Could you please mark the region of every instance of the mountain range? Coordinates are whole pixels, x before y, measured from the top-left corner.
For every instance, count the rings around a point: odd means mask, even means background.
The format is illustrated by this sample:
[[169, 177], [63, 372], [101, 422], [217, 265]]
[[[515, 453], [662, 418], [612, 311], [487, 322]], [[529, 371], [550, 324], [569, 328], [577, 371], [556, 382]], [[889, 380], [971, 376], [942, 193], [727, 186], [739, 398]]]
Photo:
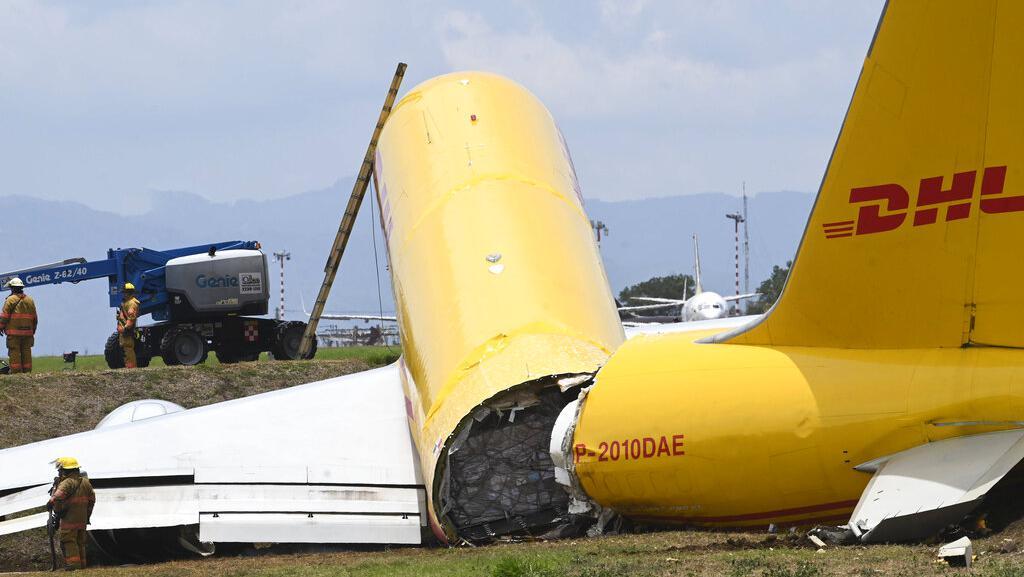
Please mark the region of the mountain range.
[[[350, 181], [340, 181], [330, 187], [274, 200], [219, 203], [185, 192], [155, 192], [151, 210], [139, 216], [126, 216], [92, 209], [80, 203], [42, 200], [23, 196], [0, 196], [0, 272], [76, 257], [94, 260], [106, 258], [106, 248], [126, 247], [173, 248], [227, 240], [259, 240], [267, 254], [284, 249], [292, 254], [285, 267], [288, 318], [304, 319], [299, 300], [312, 301], [323, 277], [323, 266], [347, 200]], [[600, 244], [608, 277], [614, 292], [649, 277], [693, 271], [692, 234], [699, 235], [705, 288], [729, 295], [734, 291], [734, 224], [724, 214], [740, 210], [740, 199], [719, 192], [616, 202], [588, 200], [585, 207], [591, 219], [605, 223], [609, 231]], [[107, 306], [106, 282], [97, 280], [73, 284], [30, 288], [41, 315], [35, 354], [54, 354], [75, 349], [84, 354], [101, 354], [104, 341], [115, 330], [114, 310]], [[793, 258], [814, 198], [811, 194], [795, 192], [763, 192], [749, 199], [750, 285], [753, 290], [774, 266]], [[328, 304], [328, 310], [352, 312], [394, 311], [381, 235], [372, 236], [370, 205], [367, 201], [360, 214]], [[278, 265], [271, 260], [271, 307], [277, 306]]]

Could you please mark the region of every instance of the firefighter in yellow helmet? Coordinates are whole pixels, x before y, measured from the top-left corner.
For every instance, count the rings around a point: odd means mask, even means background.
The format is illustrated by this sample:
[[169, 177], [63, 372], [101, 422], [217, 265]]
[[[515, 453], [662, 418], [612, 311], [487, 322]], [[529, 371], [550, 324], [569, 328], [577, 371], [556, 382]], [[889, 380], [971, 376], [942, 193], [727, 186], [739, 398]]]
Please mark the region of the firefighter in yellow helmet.
[[0, 334], [6, 333], [7, 346], [9, 355], [9, 362], [11, 373], [27, 373], [32, 371], [32, 355], [31, 350], [34, 345], [34, 337], [38, 323], [35, 303], [32, 298], [24, 293], [24, 283], [19, 277], [12, 277], [3, 288], [9, 288], [12, 294], [6, 299], [0, 312]]
[[69, 457], [60, 457], [55, 462], [59, 473], [49, 504], [60, 520], [59, 529], [59, 539], [64, 558], [66, 569], [84, 569], [86, 565], [86, 542], [87, 530], [96, 501], [94, 490], [87, 476], [83, 475], [76, 459]]
[[129, 282], [123, 285], [123, 299], [117, 313], [117, 330], [119, 337], [119, 343], [123, 351], [125, 368], [136, 368], [135, 337], [137, 326], [137, 320], [140, 303], [135, 297], [135, 286]]

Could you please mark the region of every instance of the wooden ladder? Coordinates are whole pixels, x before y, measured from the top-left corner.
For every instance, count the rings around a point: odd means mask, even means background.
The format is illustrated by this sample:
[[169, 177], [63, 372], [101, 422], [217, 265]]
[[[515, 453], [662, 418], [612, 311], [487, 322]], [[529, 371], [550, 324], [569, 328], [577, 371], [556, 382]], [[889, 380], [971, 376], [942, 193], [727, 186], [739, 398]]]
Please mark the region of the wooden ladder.
[[[406, 63], [399, 63], [393, 78], [352, 190], [324, 269], [325, 276], [309, 317], [299, 350], [299, 358], [308, 358], [315, 341], [317, 327], [336, 276], [340, 263], [373, 172], [373, 164], [379, 136], [390, 114], [407, 67]], [[378, 222], [371, 225], [378, 226]]]

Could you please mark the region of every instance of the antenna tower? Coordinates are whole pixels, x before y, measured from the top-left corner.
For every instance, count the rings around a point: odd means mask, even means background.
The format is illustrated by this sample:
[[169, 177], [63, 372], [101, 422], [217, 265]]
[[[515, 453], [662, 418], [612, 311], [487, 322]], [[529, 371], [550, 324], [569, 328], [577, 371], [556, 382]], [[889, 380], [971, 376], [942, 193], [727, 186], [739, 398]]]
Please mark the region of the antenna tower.
[[[740, 212], [726, 214], [727, 218], [734, 221], [735, 255], [735, 293], [738, 298], [740, 294], [740, 252], [739, 225], [745, 222], [745, 218]], [[733, 314], [739, 314], [739, 304], [738, 299], [732, 309]]]
[[745, 189], [745, 180], [742, 185], [743, 207], [743, 221], [744, 243], [743, 247], [744, 251], [744, 293], [750, 294], [749, 269], [749, 234], [748, 201]]
[[284, 251], [280, 251], [278, 252], [274, 252], [273, 255], [280, 265], [280, 280], [279, 284], [280, 290], [279, 301], [279, 305], [275, 315], [276, 320], [284, 320], [285, 308], [285, 261], [290, 259], [290, 252]]

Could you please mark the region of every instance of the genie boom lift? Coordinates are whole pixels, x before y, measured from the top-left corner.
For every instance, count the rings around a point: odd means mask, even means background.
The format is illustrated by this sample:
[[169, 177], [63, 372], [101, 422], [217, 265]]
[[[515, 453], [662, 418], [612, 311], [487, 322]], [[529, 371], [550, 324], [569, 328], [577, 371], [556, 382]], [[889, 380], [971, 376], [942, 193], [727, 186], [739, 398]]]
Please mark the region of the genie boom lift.
[[[297, 360], [306, 323], [262, 318], [269, 310], [268, 264], [257, 241], [230, 241], [219, 243], [160, 251], [145, 248], [109, 249], [105, 260], [90, 261], [80, 258], [0, 274], [0, 286], [5, 286], [10, 278], [17, 276], [29, 287], [104, 278], [108, 279], [110, 307], [119, 307], [122, 301], [122, 286], [130, 281], [136, 288], [136, 298], [140, 301], [139, 318], [149, 313], [156, 323], [138, 327], [136, 347], [137, 364], [146, 367], [152, 358], [159, 355], [167, 365], [194, 365], [204, 362], [212, 350], [222, 364], [256, 360], [261, 352], [269, 351], [278, 360]], [[124, 367], [123, 354], [116, 331], [107, 340], [104, 351], [109, 368]], [[314, 351], [304, 358], [312, 358]]]

